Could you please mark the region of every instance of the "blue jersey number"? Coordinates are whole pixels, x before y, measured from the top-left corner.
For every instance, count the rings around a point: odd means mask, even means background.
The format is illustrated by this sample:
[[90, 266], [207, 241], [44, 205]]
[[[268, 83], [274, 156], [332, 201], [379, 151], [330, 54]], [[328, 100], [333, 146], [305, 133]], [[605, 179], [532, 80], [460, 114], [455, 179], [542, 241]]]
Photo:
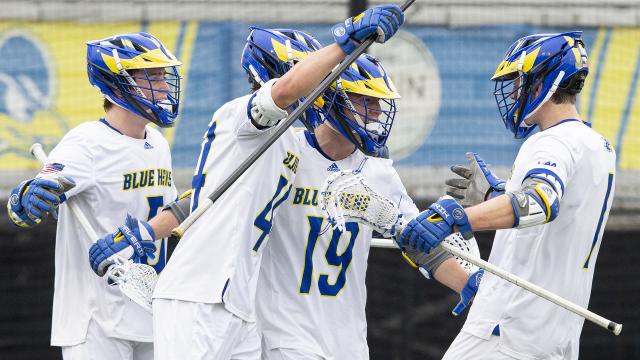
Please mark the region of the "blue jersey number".
[[592, 254], [595, 247], [598, 242], [602, 237], [601, 231], [605, 214], [607, 213], [607, 209], [612, 188], [614, 177], [614, 173], [609, 173], [608, 180], [608, 185], [606, 193], [598, 222], [596, 231], [593, 238], [591, 247], [589, 252], [584, 262], [583, 269], [588, 269]]
[[[278, 206], [287, 199], [291, 190], [291, 185], [287, 186], [289, 182], [287, 178], [282, 175], [280, 176], [276, 190], [271, 200], [267, 203], [265, 207], [256, 218], [254, 222], [255, 226], [262, 231], [262, 232], [252, 249], [257, 252], [271, 230], [273, 223], [273, 213]], [[283, 194], [284, 188], [288, 189]]]
[[[157, 273], [160, 273], [163, 269], [166, 263], [165, 256], [166, 258], [165, 245], [165, 239], [160, 239], [160, 243], [157, 247], [155, 254], [155, 258], [151, 259], [146, 257], [141, 260], [144, 261], [155, 269]], [[149, 211], [147, 220], [149, 220], [157, 215], [158, 211], [163, 205], [163, 196], [151, 196], [147, 198], [149, 207]]]
[[[345, 224], [346, 232], [350, 233], [349, 242], [345, 250], [340, 255], [338, 252], [338, 245], [343, 232], [334, 228], [331, 240], [325, 254], [325, 259], [329, 265], [340, 267], [340, 271], [336, 277], [335, 282], [331, 283], [327, 274], [320, 274], [318, 281], [318, 287], [321, 295], [328, 296], [337, 296], [346, 283], [346, 272], [352, 260], [352, 253], [356, 238], [359, 232], [359, 227], [357, 223], [353, 222], [348, 222]], [[324, 220], [324, 217], [308, 216], [308, 221], [310, 226], [305, 253], [305, 261], [302, 278], [300, 286], [300, 293], [308, 294], [310, 290], [311, 286], [313, 271], [313, 254], [317, 241], [321, 234], [322, 225]]]

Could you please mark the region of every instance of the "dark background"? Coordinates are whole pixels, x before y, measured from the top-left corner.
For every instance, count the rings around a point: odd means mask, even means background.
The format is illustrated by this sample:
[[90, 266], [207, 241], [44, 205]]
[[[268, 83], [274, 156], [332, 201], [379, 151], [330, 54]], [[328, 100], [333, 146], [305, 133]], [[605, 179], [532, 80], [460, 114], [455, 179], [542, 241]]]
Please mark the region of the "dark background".
[[[457, 296], [437, 283], [427, 280], [420, 274], [405, 264], [396, 251], [387, 249], [372, 249], [369, 260], [369, 271], [367, 275], [369, 336], [370, 355], [372, 360], [395, 359], [439, 359], [457, 334], [465, 319], [452, 317], [449, 312], [458, 301]], [[54, 265], [55, 223], [48, 221], [32, 229], [20, 229], [10, 224], [3, 215], [0, 219], [0, 275], [0, 359], [61, 359], [60, 350], [49, 346]], [[640, 312], [636, 307], [640, 298], [640, 270], [637, 247], [640, 232], [605, 231], [595, 274], [590, 310], [625, 326], [619, 338], [586, 321], [581, 340], [581, 359], [640, 359]], [[477, 238], [484, 258], [489, 253], [492, 233], [480, 233]]]

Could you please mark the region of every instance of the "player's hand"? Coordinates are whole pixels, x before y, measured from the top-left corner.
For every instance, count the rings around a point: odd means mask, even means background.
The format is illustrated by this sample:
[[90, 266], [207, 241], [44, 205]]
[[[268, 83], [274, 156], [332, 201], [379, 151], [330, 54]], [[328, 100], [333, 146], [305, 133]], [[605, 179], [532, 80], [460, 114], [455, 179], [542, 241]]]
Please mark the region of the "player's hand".
[[465, 207], [476, 205], [504, 192], [506, 182], [494, 175], [479, 155], [473, 152], [467, 152], [466, 155], [469, 163], [469, 167], [455, 165], [451, 167], [451, 171], [463, 178], [446, 179], [445, 183], [447, 186], [446, 193], [459, 201]]
[[361, 43], [367, 38], [377, 33], [376, 41], [380, 43], [384, 43], [396, 33], [404, 21], [404, 15], [400, 7], [393, 5], [382, 5], [367, 10], [354, 17], [346, 19], [345, 21], [332, 27], [332, 32], [337, 43], [343, 50], [346, 54], [350, 54], [357, 48], [354, 42]]
[[140, 263], [145, 256], [151, 259], [155, 258], [156, 245], [154, 241], [155, 237], [155, 233], [149, 224], [128, 214], [124, 225], [119, 227], [117, 231], [107, 235], [97, 240], [91, 247], [89, 251], [89, 261], [92, 268], [97, 275], [103, 276], [108, 268], [113, 262], [110, 257], [130, 246], [134, 249], [131, 258], [134, 262]]
[[11, 190], [9, 201], [7, 205], [9, 216], [16, 225], [23, 227], [29, 227], [39, 223], [47, 214], [54, 213], [58, 205], [66, 200], [65, 192], [75, 187], [75, 182], [71, 178], [57, 174], [39, 177], [24, 181]]
[[460, 295], [460, 299], [459, 303], [455, 306], [451, 313], [455, 316], [457, 316], [463, 312], [468, 306], [476, 294], [480, 285], [484, 272], [482, 269], [470, 275], [465, 285], [462, 289]]
[[457, 226], [465, 238], [471, 238], [473, 233], [466, 214], [461, 206], [451, 196], [443, 196], [436, 202], [431, 205], [428, 210], [421, 213], [409, 222], [398, 238], [396, 240], [401, 247], [407, 247], [428, 253], [434, 248], [438, 246], [443, 240], [453, 232], [453, 227]]

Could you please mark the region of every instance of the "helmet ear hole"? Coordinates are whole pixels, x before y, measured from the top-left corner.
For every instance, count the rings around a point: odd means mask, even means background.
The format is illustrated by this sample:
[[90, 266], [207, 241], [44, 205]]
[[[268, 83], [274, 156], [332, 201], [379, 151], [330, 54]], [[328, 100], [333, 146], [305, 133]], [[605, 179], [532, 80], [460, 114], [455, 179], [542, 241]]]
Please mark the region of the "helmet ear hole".
[[566, 85], [560, 87], [566, 90], [569, 94], [574, 95], [580, 93], [584, 85], [587, 76], [585, 72], [582, 71], [577, 73], [569, 79]]

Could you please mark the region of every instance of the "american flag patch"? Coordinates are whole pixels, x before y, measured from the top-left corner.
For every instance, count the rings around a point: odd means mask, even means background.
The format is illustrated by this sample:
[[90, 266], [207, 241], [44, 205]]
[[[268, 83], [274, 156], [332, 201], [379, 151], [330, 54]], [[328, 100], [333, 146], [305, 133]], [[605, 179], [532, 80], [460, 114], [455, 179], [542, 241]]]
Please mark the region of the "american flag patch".
[[63, 164], [57, 163], [50, 163], [45, 165], [42, 169], [40, 173], [45, 174], [58, 173], [63, 170], [65, 166]]

